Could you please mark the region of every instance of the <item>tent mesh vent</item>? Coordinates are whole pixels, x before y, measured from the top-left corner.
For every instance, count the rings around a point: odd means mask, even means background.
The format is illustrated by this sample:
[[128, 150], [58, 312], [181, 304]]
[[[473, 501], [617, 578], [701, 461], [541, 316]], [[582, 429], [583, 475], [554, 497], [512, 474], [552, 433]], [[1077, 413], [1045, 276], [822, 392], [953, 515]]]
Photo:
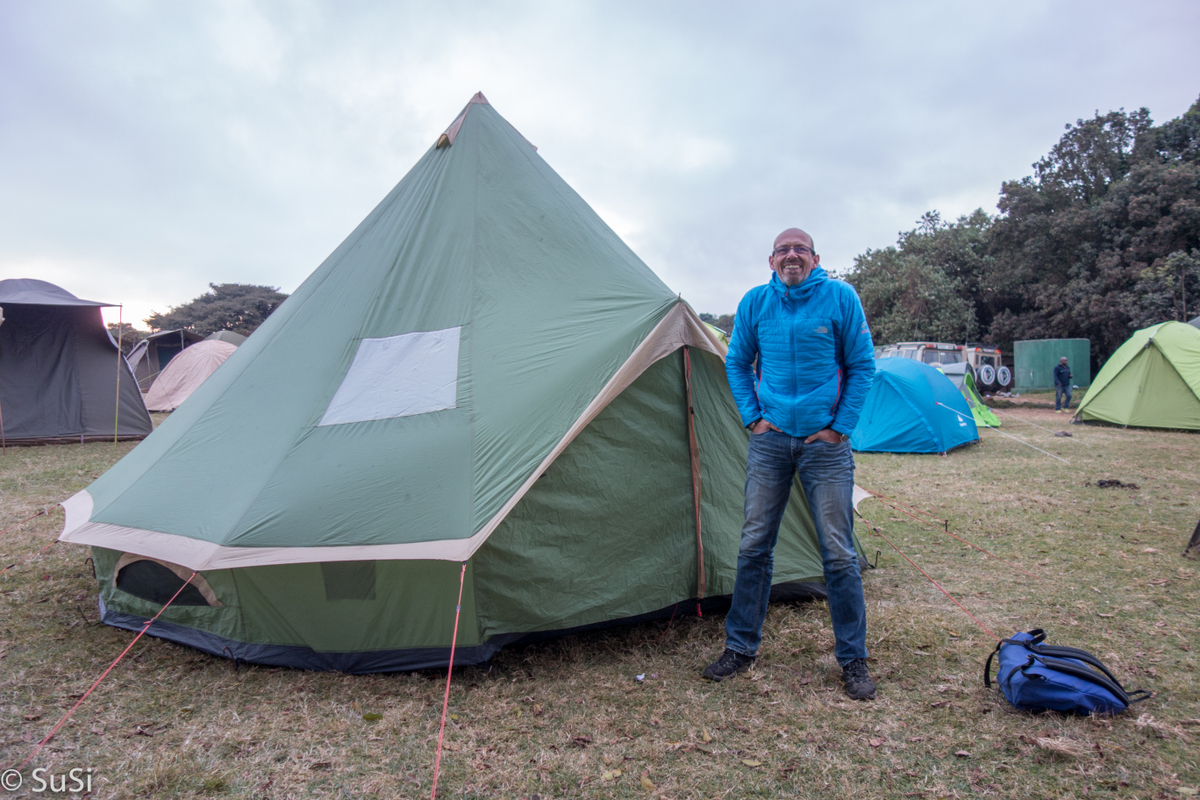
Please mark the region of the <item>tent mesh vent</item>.
[[[155, 561], [147, 559], [132, 561], [118, 570], [115, 581], [116, 587], [124, 592], [156, 604], [167, 604], [185, 582], [174, 571]], [[198, 588], [194, 585], [188, 585], [171, 604], [175, 606], [207, 606], [211, 605]]]
[[375, 600], [376, 565], [374, 561], [356, 561], [354, 562], [329, 562], [321, 564], [327, 601], [348, 600]]

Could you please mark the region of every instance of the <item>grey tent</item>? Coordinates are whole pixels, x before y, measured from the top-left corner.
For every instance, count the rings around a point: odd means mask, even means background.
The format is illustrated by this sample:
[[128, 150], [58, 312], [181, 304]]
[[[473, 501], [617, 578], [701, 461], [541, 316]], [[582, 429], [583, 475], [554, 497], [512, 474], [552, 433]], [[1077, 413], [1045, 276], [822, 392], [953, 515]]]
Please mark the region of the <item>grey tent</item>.
[[118, 438], [141, 439], [152, 431], [152, 423], [131, 372], [103, 322], [100, 308], [111, 304], [81, 299], [57, 286], [37, 279], [12, 279], [0, 281], [0, 303], [5, 321], [0, 326], [0, 434], [5, 444], [32, 444], [59, 441], [81, 441]]
[[129, 353], [128, 360], [141, 391], [148, 392], [158, 376], [174, 356], [178, 355], [185, 348], [200, 341], [204, 341], [206, 337], [191, 331], [179, 329], [155, 333], [138, 342]]

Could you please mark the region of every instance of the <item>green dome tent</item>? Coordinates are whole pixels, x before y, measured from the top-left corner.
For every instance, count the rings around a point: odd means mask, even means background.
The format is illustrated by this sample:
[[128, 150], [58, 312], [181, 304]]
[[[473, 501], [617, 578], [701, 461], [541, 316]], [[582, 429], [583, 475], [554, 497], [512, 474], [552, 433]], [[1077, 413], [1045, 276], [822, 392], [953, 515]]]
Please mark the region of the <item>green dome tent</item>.
[[1200, 329], [1182, 322], [1165, 322], [1135, 332], [1105, 363], [1076, 410], [1075, 418], [1086, 421], [1097, 420], [1121, 425], [1181, 429], [1200, 429]]
[[999, 427], [1001, 423], [994, 411], [985, 405], [978, 391], [974, 378], [974, 371], [970, 364], [965, 362], [950, 364], [940, 364], [936, 366], [958, 389], [967, 402], [977, 426], [992, 427]]
[[[677, 298], [480, 94], [359, 227], [153, 435], [85, 490], [68, 500], [63, 540], [93, 546], [105, 622], [138, 631], [196, 570], [199, 574], [148, 632], [211, 652], [260, 663], [361, 673], [447, 664], [462, 566], [466, 571], [455, 663], [477, 663], [523, 637], [670, 612], [684, 602], [731, 594], [736, 570], [748, 440], [724, 377], [723, 347], [688, 305]], [[796, 488], [775, 553], [775, 583], [821, 595], [821, 557], [802, 491]]]

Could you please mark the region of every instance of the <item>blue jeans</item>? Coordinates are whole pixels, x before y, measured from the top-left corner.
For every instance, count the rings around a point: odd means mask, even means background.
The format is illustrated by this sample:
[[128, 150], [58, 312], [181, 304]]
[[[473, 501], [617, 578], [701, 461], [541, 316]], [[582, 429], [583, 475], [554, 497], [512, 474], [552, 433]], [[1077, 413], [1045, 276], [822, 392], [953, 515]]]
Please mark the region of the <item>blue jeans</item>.
[[[1072, 386], [1067, 386], [1055, 385], [1055, 410], [1069, 409], [1072, 396]], [[1065, 395], [1065, 402], [1062, 401]]]
[[854, 462], [849, 442], [835, 444], [818, 440], [809, 444], [782, 432], [772, 431], [751, 435], [747, 466], [745, 512], [732, 605], [726, 620], [727, 647], [745, 656], [757, 656], [772, 583], [774, 546], [796, 473], [798, 473], [813, 516], [819, 542], [835, 641], [835, 656], [840, 666], [867, 656], [865, 601], [858, 557], [853, 541], [852, 499]]

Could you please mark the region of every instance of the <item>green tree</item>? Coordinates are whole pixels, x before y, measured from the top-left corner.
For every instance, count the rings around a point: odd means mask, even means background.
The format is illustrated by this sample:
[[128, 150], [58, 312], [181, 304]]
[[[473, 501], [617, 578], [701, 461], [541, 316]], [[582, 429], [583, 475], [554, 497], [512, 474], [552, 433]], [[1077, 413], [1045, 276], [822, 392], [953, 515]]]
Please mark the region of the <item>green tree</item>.
[[167, 313], [154, 313], [144, 321], [154, 330], [185, 328], [204, 335], [223, 330], [227, 330], [248, 336], [286, 299], [286, 295], [271, 287], [239, 284], [209, 284], [211, 290], [186, 304], [171, 308]]
[[700, 320], [722, 330], [728, 335], [732, 335], [735, 316], [734, 314], [723, 314], [718, 316], [707, 313], [699, 313]]
[[1069, 124], [1059, 142], [1033, 166], [1034, 175], [1002, 184], [997, 218], [978, 211], [948, 225], [933, 211], [923, 216], [914, 230], [900, 235], [896, 247], [860, 255], [848, 279], [858, 290], [879, 343], [916, 339], [963, 341], [977, 336], [1010, 352], [1015, 339], [1090, 338], [1095, 369], [1136, 329], [1169, 319], [1186, 320], [1200, 310], [1200, 104], [1199, 100], [1184, 115], [1156, 128], [1145, 109], [1130, 113], [1120, 110]]
[[961, 342], [978, 338], [980, 306], [986, 306], [987, 273], [991, 262], [984, 239], [991, 219], [981, 210], [950, 224], [944, 223], [936, 212], [929, 212], [920, 219], [916, 229], [899, 235], [897, 246], [870, 251], [858, 257], [846, 279], [859, 293], [875, 341], [879, 344], [918, 340]]
[[1155, 128], [1144, 108], [1130, 115], [1120, 110], [1072, 125], [1048, 156], [1034, 165], [1035, 176], [1003, 184], [999, 205], [1001, 212], [991, 231], [998, 293], [1005, 299], [987, 335], [998, 343], [1017, 338], [1089, 338], [1097, 367], [1137, 328], [1183, 315], [1186, 297], [1197, 289], [1186, 264], [1200, 244], [1200, 101], [1181, 118]]
[[1164, 259], [1157, 259], [1153, 265], [1143, 270], [1135, 288], [1136, 303], [1126, 310], [1136, 328], [1146, 327], [1165, 320], [1186, 321], [1200, 315], [1200, 250], [1194, 250], [1189, 254], [1178, 250]]

